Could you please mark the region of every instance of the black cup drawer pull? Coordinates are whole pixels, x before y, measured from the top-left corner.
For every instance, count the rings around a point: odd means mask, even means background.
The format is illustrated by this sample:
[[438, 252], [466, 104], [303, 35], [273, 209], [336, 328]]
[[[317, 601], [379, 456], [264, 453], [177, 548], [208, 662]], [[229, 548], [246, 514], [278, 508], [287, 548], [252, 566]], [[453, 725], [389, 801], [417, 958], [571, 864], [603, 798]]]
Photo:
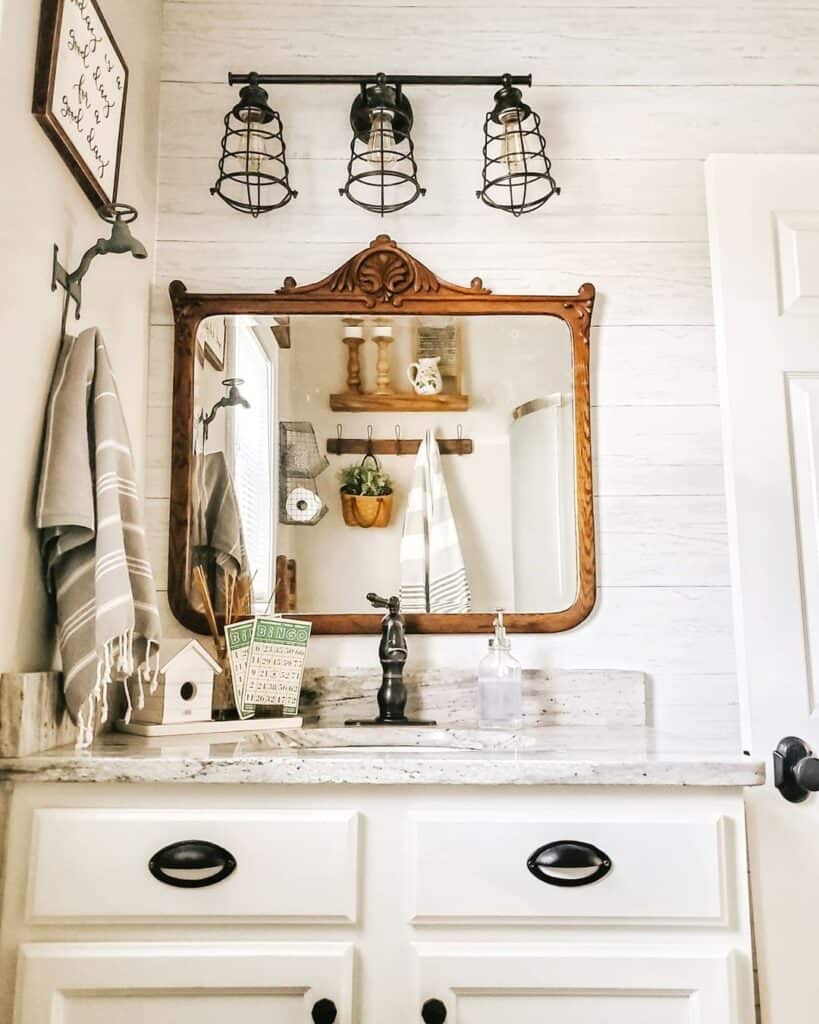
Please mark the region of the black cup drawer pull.
[[237, 862], [230, 852], [214, 843], [203, 840], [189, 840], [173, 843], [163, 848], [150, 858], [149, 867], [151, 874], [160, 881], [171, 886], [183, 888], [198, 888], [214, 885], [228, 877], [236, 868]]
[[534, 877], [548, 884], [561, 887], [576, 887], [591, 884], [603, 878], [611, 869], [612, 863], [607, 854], [591, 844], [580, 841], [556, 841], [540, 847], [528, 858], [527, 867]]

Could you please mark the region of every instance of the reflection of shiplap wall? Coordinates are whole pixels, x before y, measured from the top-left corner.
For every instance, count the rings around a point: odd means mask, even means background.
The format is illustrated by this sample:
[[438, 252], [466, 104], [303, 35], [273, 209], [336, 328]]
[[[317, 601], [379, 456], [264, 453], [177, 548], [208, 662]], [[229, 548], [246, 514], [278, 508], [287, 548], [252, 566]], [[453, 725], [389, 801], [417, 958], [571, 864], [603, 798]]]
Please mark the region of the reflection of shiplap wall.
[[[473, 610], [488, 612], [499, 605], [517, 611], [566, 607], [551, 601], [548, 581], [539, 586], [540, 602], [515, 607], [512, 565], [512, 521], [509, 441], [512, 409], [524, 401], [556, 391], [571, 391], [571, 344], [569, 330], [562, 321], [550, 318], [470, 317], [460, 325], [465, 389], [472, 397], [468, 413], [340, 414], [329, 410], [328, 395], [344, 388], [346, 354], [340, 317], [295, 317], [291, 321], [292, 349], [281, 351], [279, 366], [289, 369], [288, 418], [312, 422], [322, 451], [340, 422], [346, 438], [366, 438], [369, 423], [376, 437], [392, 441], [397, 424], [403, 439], [420, 439], [428, 427], [436, 437], [456, 438], [458, 424], [475, 445], [472, 456], [444, 456], [442, 463], [470, 586]], [[289, 526], [279, 527], [280, 552], [296, 559], [298, 567], [298, 612], [370, 612], [366, 592], [396, 593], [400, 583], [400, 536], [415, 465], [414, 456], [383, 456], [381, 464], [394, 480], [396, 495], [392, 520], [388, 528], [367, 530], [343, 525], [338, 495], [338, 470], [361, 460], [360, 454], [329, 457], [329, 466], [315, 483], [330, 511], [315, 527]], [[410, 389], [404, 371], [413, 358], [413, 317], [392, 317], [392, 384], [398, 390]], [[375, 388], [376, 347], [369, 339], [360, 350], [364, 388]], [[532, 547], [544, 533], [542, 528], [526, 540]], [[568, 456], [573, 457], [573, 439], [567, 438]], [[368, 339], [373, 328], [367, 323], [363, 331]]]
[[[734, 666], [702, 168], [703, 157], [713, 151], [807, 151], [817, 144], [804, 127], [819, 116], [819, 69], [815, 57], [819, 19], [817, 0], [744, 4], [706, 0], [639, 0], [628, 6], [592, 0], [579, 7], [532, 0], [499, 6], [488, 1], [386, 3], [166, 0], [163, 51], [159, 269], [154, 306], [148, 484], [157, 565], [164, 565], [167, 506], [171, 329], [166, 284], [176, 276], [195, 288], [273, 289], [288, 272], [304, 283], [322, 276], [384, 229], [441, 275], [462, 283], [479, 273], [494, 290], [561, 292], [592, 280], [601, 292], [592, 339], [594, 424], [600, 594], [594, 617], [572, 634], [516, 639], [516, 651], [526, 665], [644, 669], [651, 675], [656, 720], [667, 727], [697, 722], [721, 732], [735, 722]], [[482, 118], [492, 96], [479, 90], [413, 89], [420, 174], [429, 194], [408, 211], [381, 221], [337, 197], [343, 179], [351, 89], [280, 89], [272, 96], [284, 119], [294, 184], [302, 194], [289, 208], [257, 221], [233, 213], [210, 196], [222, 119], [234, 93], [223, 84], [228, 70], [271, 69], [294, 72], [352, 72], [371, 67], [418, 72], [531, 71], [538, 85], [530, 94], [543, 119], [562, 195], [543, 213], [518, 221], [482, 208], [474, 198]], [[480, 638], [442, 638], [410, 639], [413, 663], [475, 665], [485, 646]], [[375, 663], [373, 638], [314, 641], [310, 656], [315, 663]]]

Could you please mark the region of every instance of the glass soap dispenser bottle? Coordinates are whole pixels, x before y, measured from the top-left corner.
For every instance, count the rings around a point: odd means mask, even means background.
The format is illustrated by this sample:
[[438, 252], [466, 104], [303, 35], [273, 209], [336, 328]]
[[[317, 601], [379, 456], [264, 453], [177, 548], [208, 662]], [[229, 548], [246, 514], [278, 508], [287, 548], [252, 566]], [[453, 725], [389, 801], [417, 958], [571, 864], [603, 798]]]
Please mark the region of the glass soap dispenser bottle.
[[481, 727], [515, 729], [522, 725], [522, 697], [521, 664], [511, 655], [511, 646], [503, 621], [503, 609], [498, 608], [494, 622], [494, 636], [488, 639], [488, 652], [479, 664], [478, 673], [479, 699], [479, 723]]

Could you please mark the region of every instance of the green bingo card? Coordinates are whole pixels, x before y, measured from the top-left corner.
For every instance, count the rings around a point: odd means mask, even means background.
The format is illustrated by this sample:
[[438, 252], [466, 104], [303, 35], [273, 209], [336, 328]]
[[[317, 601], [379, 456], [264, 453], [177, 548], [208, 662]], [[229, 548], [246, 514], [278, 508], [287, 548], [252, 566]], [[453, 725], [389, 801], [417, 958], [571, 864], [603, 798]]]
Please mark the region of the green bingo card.
[[281, 705], [284, 715], [297, 715], [306, 652], [311, 630], [311, 623], [302, 621], [257, 617], [254, 623], [250, 654], [243, 693], [244, 705]]
[[244, 700], [244, 693], [253, 634], [254, 621], [250, 620], [231, 624], [225, 626], [225, 635], [230, 668], [234, 700], [239, 716], [243, 719], [251, 717], [256, 709]]

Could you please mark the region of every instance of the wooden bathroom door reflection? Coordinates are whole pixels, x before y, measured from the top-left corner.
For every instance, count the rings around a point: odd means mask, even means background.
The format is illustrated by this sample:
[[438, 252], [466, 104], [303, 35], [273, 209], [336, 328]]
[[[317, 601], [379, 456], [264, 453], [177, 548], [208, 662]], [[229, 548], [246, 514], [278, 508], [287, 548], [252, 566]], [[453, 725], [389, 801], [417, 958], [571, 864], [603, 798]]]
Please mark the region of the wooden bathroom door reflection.
[[722, 409], [738, 679], [745, 748], [769, 765], [768, 786], [747, 790], [748, 836], [762, 1024], [812, 1018], [819, 1003], [819, 972], [812, 968], [819, 903], [819, 793], [800, 804], [787, 803], [772, 785], [771, 754], [781, 739], [794, 734], [819, 752], [819, 348], [819, 156], [720, 156], [709, 158], [706, 171]]

